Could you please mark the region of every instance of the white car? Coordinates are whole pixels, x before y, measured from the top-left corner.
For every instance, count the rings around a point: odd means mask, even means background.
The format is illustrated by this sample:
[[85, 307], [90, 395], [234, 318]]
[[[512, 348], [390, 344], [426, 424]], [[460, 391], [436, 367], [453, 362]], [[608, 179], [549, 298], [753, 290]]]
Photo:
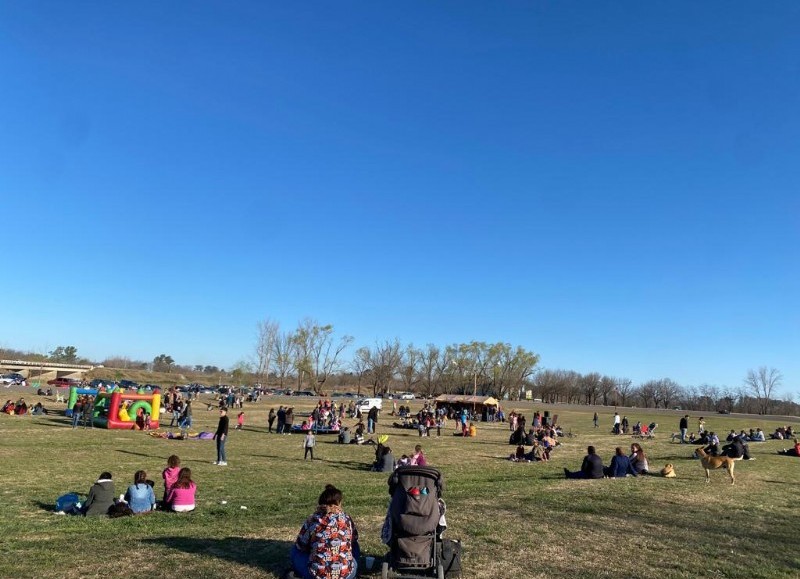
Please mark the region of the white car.
[[416, 396], [412, 393], [401, 393], [398, 397], [402, 400], [414, 400]]

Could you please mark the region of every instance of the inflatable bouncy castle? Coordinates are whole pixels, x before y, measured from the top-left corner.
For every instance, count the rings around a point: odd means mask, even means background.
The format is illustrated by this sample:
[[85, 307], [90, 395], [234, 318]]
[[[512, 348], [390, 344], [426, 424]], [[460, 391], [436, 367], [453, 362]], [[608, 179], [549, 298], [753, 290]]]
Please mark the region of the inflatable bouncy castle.
[[159, 389], [148, 393], [141, 391], [137, 393], [124, 393], [117, 387], [111, 392], [100, 392], [96, 390], [71, 387], [68, 404], [67, 415], [71, 416], [72, 410], [79, 395], [89, 395], [94, 396], [93, 426], [112, 429], [144, 429], [146, 422], [151, 430], [157, 429], [159, 425], [161, 395]]

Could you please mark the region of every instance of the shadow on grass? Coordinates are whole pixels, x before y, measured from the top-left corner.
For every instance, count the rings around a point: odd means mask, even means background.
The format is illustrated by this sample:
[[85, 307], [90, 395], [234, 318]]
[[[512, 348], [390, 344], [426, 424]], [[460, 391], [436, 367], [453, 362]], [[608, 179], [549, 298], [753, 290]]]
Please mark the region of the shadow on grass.
[[235, 537], [228, 537], [220, 539], [213, 539], [174, 536], [143, 539], [142, 543], [156, 544], [171, 549], [195, 555], [211, 556], [265, 570], [279, 576], [290, 568], [289, 553], [293, 543], [289, 541]]
[[40, 509], [50, 512], [55, 512], [55, 507], [54, 503], [46, 503], [42, 501], [36, 500], [38, 501], [33, 501], [33, 505]]
[[314, 459], [317, 461], [324, 462], [336, 467], [353, 470], [361, 471], [365, 471], [369, 472], [372, 468], [372, 464], [368, 464], [364, 462], [360, 461], [329, 460], [319, 458], [321, 459]]
[[64, 417], [58, 418], [51, 418], [46, 415], [44, 416], [38, 416], [34, 417], [36, 420], [36, 424], [45, 426], [67, 428], [71, 428], [71, 420]]
[[[117, 449], [116, 452], [132, 455], [144, 457], [148, 458], [163, 458], [161, 457], [156, 457], [152, 454], [140, 453], [122, 449]], [[166, 457], [162, 457], [165, 458], [166, 460]]]

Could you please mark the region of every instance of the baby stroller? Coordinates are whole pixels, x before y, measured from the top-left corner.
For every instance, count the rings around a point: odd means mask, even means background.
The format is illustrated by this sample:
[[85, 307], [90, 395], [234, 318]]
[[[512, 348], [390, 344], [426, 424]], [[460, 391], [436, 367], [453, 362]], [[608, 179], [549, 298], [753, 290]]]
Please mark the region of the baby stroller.
[[[442, 537], [446, 524], [444, 520], [444, 503], [441, 499], [445, 481], [439, 471], [431, 467], [409, 466], [397, 468], [388, 481], [391, 498], [384, 529], [383, 538], [390, 548], [382, 567], [382, 579], [414, 579], [426, 577], [445, 578], [445, 562], [453, 572], [451, 576], [460, 570], [460, 550], [457, 565], [452, 564], [455, 558], [451, 552], [447, 554], [448, 561], [443, 562], [443, 542]], [[452, 550], [451, 541], [447, 547]]]

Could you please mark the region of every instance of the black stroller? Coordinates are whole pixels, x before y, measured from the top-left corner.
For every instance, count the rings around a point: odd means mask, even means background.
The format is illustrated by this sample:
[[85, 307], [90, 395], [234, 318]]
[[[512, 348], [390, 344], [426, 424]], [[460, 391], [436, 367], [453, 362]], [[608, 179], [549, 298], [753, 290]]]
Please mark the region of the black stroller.
[[[444, 530], [444, 503], [440, 500], [444, 489], [444, 479], [439, 471], [431, 467], [408, 466], [398, 468], [390, 477], [388, 482], [391, 499], [384, 532], [388, 539], [389, 551], [382, 565], [382, 579], [414, 579], [433, 576], [439, 579], [445, 579], [445, 565], [451, 566], [453, 573], [447, 572], [448, 577], [461, 570], [452, 566], [452, 554], [447, 557], [448, 561], [443, 561], [443, 545], [442, 534]], [[447, 542], [450, 549], [453, 542]], [[460, 568], [460, 550], [458, 556]]]

